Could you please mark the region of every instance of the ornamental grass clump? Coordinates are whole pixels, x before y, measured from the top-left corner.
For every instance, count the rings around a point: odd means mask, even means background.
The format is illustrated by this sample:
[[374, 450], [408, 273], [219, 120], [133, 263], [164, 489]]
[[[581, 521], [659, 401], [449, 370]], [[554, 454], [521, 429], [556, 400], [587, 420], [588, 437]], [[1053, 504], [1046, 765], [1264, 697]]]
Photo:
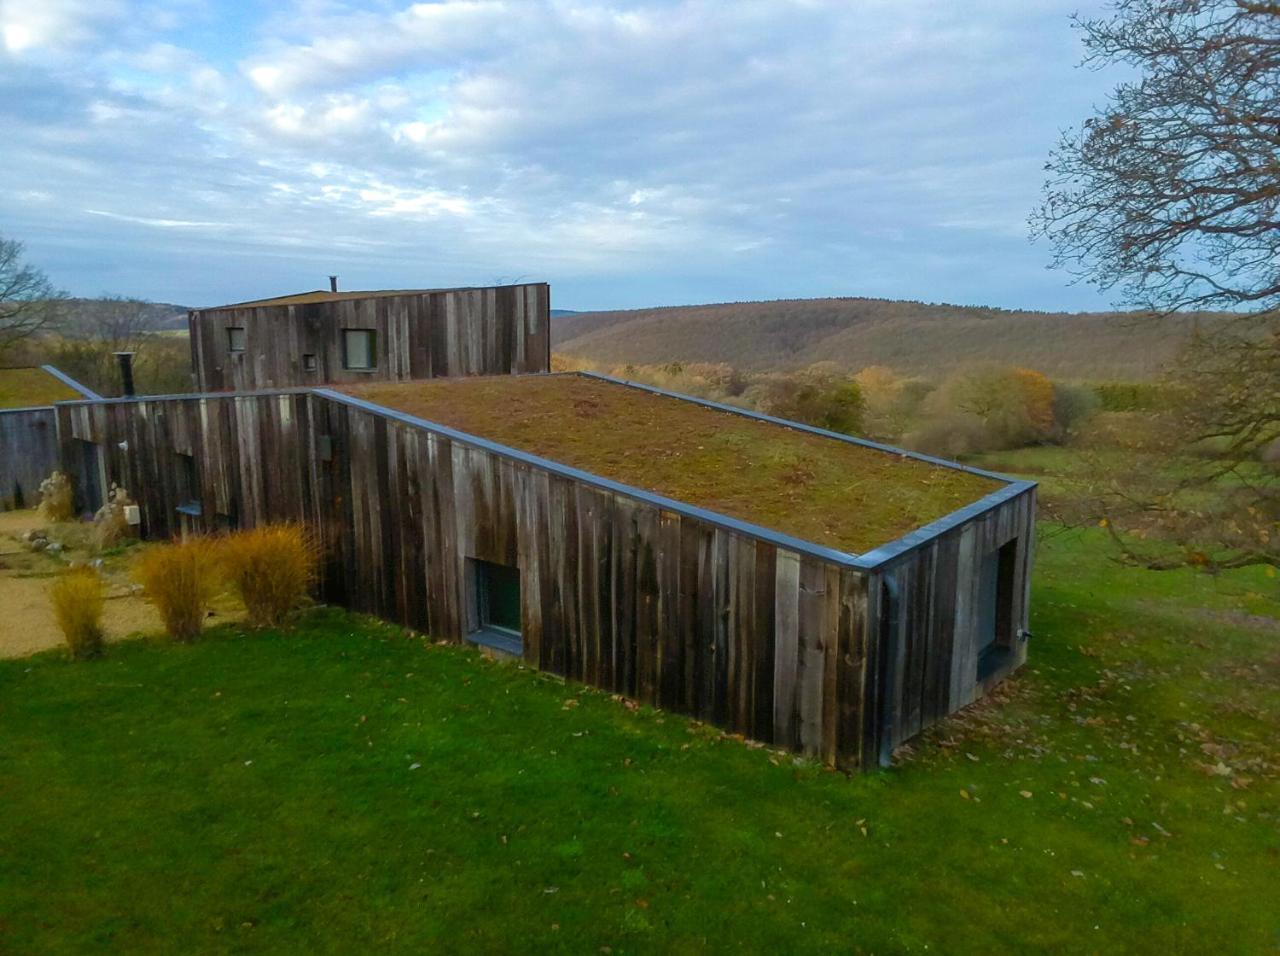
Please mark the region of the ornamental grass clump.
[[67, 521], [74, 517], [74, 498], [72, 486], [69, 478], [65, 473], [55, 470], [50, 476], [42, 481], [39, 487], [40, 501], [37, 510], [41, 518], [49, 522], [58, 522]]
[[71, 657], [80, 660], [101, 656], [103, 645], [102, 617], [104, 605], [104, 584], [99, 572], [89, 567], [68, 568], [50, 587], [50, 598], [56, 623], [63, 634]]
[[168, 634], [178, 642], [190, 642], [198, 636], [212, 600], [219, 590], [217, 557], [213, 543], [208, 538], [192, 537], [188, 539], [150, 548], [141, 555], [135, 568], [136, 580], [142, 585], [146, 597], [158, 610]]
[[227, 580], [240, 597], [246, 609], [248, 621], [255, 626], [274, 627], [282, 625], [295, 610], [305, 602], [316, 577], [318, 554], [314, 541], [305, 528], [296, 524], [283, 523], [266, 525], [228, 535], [220, 544], [221, 567]]

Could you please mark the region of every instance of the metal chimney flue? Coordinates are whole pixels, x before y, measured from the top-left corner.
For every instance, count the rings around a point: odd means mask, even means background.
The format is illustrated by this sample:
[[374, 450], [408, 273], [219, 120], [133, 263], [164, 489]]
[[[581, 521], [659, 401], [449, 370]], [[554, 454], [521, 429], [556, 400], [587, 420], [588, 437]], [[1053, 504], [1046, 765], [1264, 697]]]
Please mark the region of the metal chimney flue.
[[121, 392], [124, 397], [132, 397], [136, 394], [133, 374], [133, 360], [136, 353], [131, 351], [122, 351], [114, 353], [118, 361], [121, 381]]
[[330, 287], [330, 291], [335, 294], [338, 290], [338, 275], [330, 275], [329, 277]]

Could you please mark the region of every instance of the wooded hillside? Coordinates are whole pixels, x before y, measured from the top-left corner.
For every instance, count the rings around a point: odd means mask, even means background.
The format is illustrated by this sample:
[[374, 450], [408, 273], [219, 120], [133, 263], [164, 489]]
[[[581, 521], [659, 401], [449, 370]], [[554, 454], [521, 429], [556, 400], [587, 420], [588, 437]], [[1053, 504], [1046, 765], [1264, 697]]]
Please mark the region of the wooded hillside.
[[1054, 377], [1099, 380], [1149, 379], [1172, 355], [1193, 321], [1185, 317], [1158, 320], [1117, 313], [1044, 313], [857, 298], [736, 303], [579, 314], [558, 319], [553, 325], [553, 349], [558, 353], [607, 366], [672, 362], [725, 362], [744, 370], [797, 367], [831, 360], [853, 370], [882, 364], [908, 374], [928, 374], [976, 363], [998, 363], [1032, 367]]

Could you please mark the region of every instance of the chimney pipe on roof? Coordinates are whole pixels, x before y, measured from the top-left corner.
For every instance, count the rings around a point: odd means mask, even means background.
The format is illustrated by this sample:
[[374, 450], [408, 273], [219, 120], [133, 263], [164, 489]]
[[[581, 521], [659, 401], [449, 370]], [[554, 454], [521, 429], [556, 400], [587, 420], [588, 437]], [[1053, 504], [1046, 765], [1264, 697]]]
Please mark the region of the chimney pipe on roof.
[[338, 276], [334, 275], [329, 275], [330, 287], [330, 291], [335, 294], [338, 290]]
[[121, 379], [122, 396], [127, 397], [134, 397], [135, 391], [132, 363], [135, 353], [130, 351], [122, 351], [114, 353], [118, 361]]

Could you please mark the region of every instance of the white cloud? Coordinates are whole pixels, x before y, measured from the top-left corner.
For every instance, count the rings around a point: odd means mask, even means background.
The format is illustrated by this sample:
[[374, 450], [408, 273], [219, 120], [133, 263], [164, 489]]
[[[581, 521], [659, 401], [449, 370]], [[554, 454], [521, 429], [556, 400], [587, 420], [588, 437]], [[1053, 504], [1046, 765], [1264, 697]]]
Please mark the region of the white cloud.
[[[261, 20], [239, 5], [202, 7], [199, 0], [150, 3], [0, 0], [0, 32], [15, 70], [0, 73], [0, 130], [6, 133], [11, 198], [38, 191], [59, 197], [54, 210], [0, 195], [0, 215], [53, 252], [119, 227], [129, 238], [105, 241], [119, 291], [183, 299], [182, 282], [222, 283], [209, 301], [280, 289], [235, 286], [277, 262], [309, 262], [339, 248], [369, 272], [369, 284], [460, 283], [534, 271], [602, 305], [693, 298], [842, 292], [1001, 301], [1057, 295], [1018, 228], [1037, 193], [1042, 157], [1058, 128], [1083, 116], [1105, 83], [1071, 71], [1067, 0], [1032, 5], [1007, 0], [962, 9], [920, 0], [869, 0], [865, 3], [689, 0], [448, 0], [410, 5], [302, 0]], [[182, 268], [184, 253], [204, 260], [213, 253], [253, 262], [251, 269]], [[157, 255], [175, 257], [169, 271], [151, 268]], [[95, 276], [92, 256], [67, 259]], [[160, 274], [175, 288], [151, 289]]]

